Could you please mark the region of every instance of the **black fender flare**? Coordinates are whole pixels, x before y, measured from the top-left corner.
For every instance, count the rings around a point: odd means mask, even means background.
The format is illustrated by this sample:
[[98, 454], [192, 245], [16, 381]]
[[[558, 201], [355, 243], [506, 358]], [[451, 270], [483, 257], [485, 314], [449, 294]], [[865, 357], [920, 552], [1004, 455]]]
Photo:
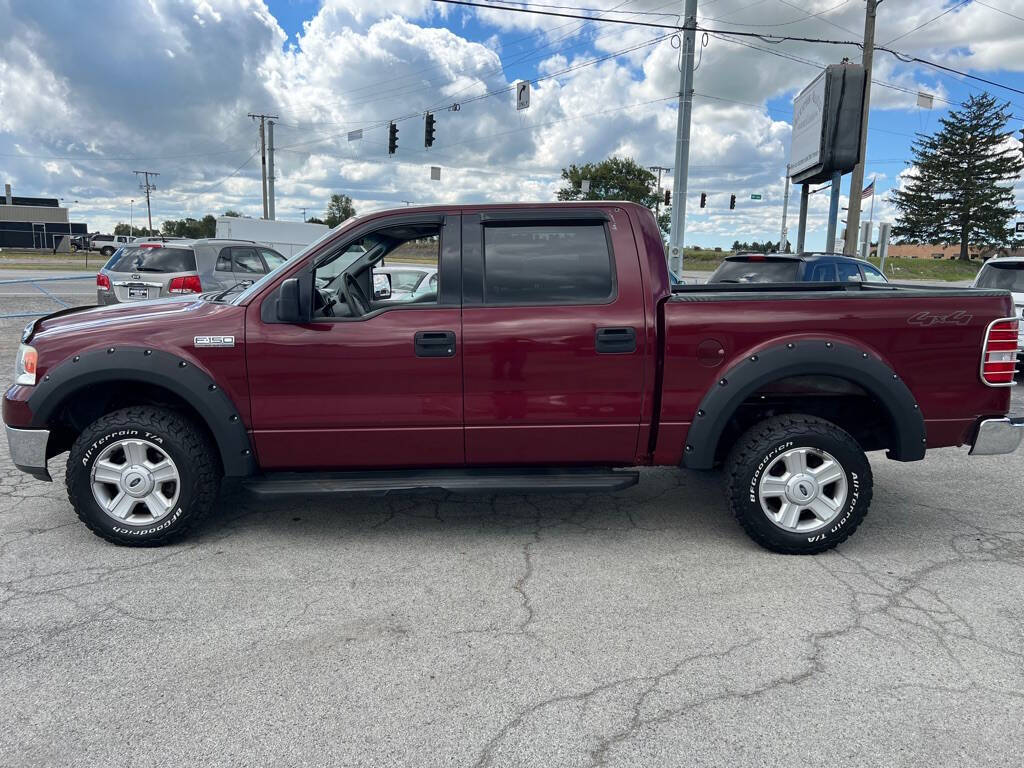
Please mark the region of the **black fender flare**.
[[882, 405], [893, 427], [893, 444], [888, 453], [889, 458], [901, 461], [914, 461], [924, 458], [926, 447], [926, 428], [920, 409], [908, 387], [884, 361], [874, 354], [846, 343], [815, 339], [794, 341], [750, 354], [723, 373], [701, 401], [687, 434], [683, 455], [683, 466], [693, 469], [710, 469], [714, 465], [716, 450], [722, 434], [741, 403], [763, 386], [779, 379], [802, 375], [830, 375], [848, 380], [860, 386]]
[[91, 350], [64, 360], [49, 370], [36, 384], [36, 389], [28, 400], [35, 428], [45, 428], [61, 406], [83, 388], [96, 384], [134, 382], [158, 386], [184, 399], [207, 425], [219, 451], [226, 476], [247, 476], [257, 473], [257, 465], [247, 430], [238, 408], [211, 376], [198, 366], [176, 355], [144, 347], [112, 346], [107, 348]]

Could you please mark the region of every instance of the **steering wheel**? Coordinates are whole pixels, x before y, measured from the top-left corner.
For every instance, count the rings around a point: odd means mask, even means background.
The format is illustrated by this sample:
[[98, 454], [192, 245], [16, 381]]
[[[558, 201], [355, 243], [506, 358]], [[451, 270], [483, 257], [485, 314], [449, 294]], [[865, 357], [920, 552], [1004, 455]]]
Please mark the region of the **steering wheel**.
[[355, 276], [347, 272], [342, 275], [342, 290], [349, 308], [354, 316], [361, 316], [367, 314], [371, 309], [370, 303], [364, 293]]

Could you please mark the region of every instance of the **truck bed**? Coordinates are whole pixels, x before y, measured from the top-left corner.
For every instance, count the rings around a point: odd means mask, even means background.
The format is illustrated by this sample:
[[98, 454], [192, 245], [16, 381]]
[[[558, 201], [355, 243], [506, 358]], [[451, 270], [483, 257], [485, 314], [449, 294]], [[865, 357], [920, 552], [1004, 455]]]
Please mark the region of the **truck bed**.
[[[1008, 389], [987, 387], [977, 374], [965, 377], [964, 372], [979, 370], [983, 339], [991, 319], [1013, 315], [1012, 300], [1007, 292], [894, 284], [835, 283], [761, 284], [676, 286], [661, 307], [665, 332], [663, 349], [661, 419], [655, 442], [654, 461], [658, 464], [677, 455], [708, 392], [730, 387], [728, 371], [770, 349], [813, 342], [827, 349], [857, 349], [867, 364], [876, 361], [887, 367], [896, 380], [906, 385], [923, 417], [928, 448], [965, 444], [979, 419], [1006, 413], [1010, 397]], [[869, 394], [825, 373], [813, 373], [760, 388], [745, 397], [747, 404], [770, 403], [773, 394], [806, 392], [809, 404], [858, 395], [874, 400]]]

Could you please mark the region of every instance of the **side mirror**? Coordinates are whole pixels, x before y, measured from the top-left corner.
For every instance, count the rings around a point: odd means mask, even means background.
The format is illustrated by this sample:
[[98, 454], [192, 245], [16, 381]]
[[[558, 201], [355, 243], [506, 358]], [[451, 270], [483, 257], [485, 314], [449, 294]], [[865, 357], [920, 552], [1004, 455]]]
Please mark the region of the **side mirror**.
[[300, 282], [299, 278], [290, 278], [283, 281], [279, 287], [276, 302], [276, 315], [279, 322], [298, 323], [308, 322], [310, 317], [308, 305], [304, 307]]
[[391, 275], [386, 273], [377, 273], [375, 272], [373, 276], [374, 290], [374, 299], [378, 300], [382, 300], [391, 298], [392, 294]]

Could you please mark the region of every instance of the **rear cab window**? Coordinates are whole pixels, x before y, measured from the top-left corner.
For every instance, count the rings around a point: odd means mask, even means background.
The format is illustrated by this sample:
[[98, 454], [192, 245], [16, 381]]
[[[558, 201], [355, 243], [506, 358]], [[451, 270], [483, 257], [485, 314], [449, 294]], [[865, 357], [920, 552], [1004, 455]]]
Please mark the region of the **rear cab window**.
[[1024, 292], [1024, 262], [1007, 262], [1001, 263], [990, 260], [983, 267], [976, 281], [976, 287], [980, 288], [1008, 290], [1015, 293]]
[[723, 262], [708, 281], [710, 282], [747, 283], [797, 282], [800, 261], [796, 259], [774, 259], [766, 258], [762, 260], [736, 259]]
[[125, 247], [121, 251], [119, 256], [115, 255], [105, 268], [113, 272], [145, 272], [162, 273], [195, 272], [196, 268], [195, 252], [190, 248], [173, 248], [163, 247], [155, 248]]
[[615, 284], [611, 251], [603, 222], [596, 221], [592, 223], [538, 224], [499, 223], [487, 224], [483, 229], [483, 283], [485, 304], [496, 305], [604, 303], [614, 298]]

